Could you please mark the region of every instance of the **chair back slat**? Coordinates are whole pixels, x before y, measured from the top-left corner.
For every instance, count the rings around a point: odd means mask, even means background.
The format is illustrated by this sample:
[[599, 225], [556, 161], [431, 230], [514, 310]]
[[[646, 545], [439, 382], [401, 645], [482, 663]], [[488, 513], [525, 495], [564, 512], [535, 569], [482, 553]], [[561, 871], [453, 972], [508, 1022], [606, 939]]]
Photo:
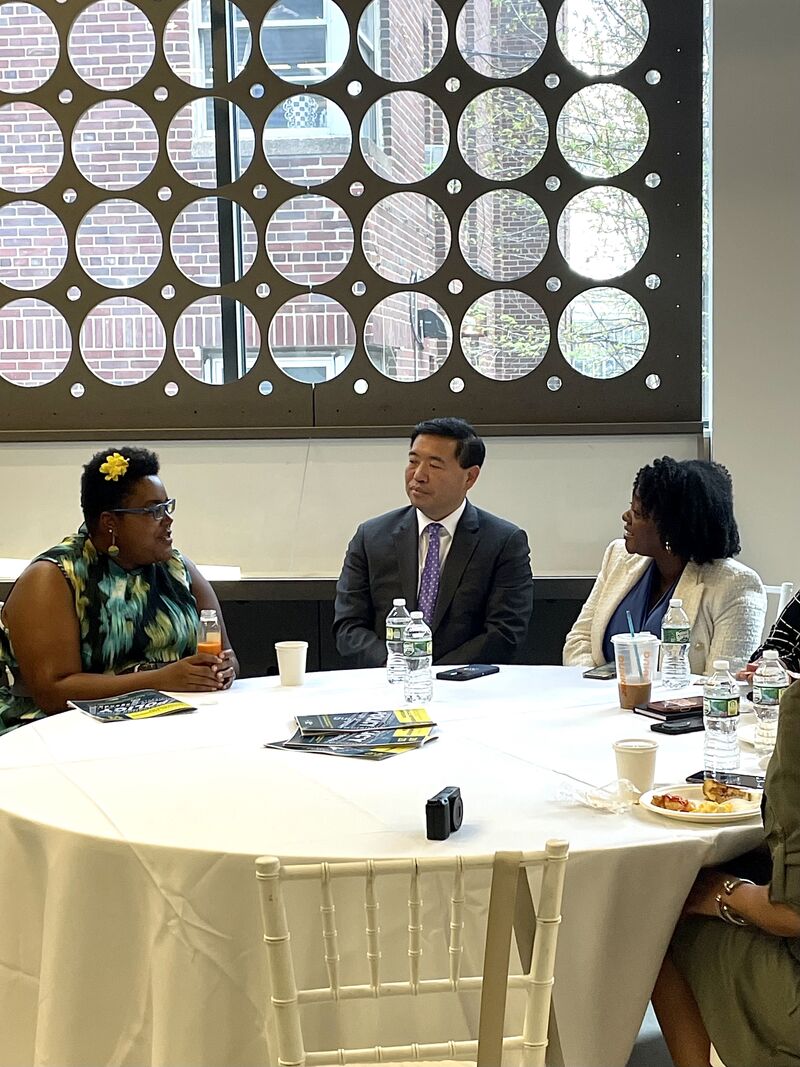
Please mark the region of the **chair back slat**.
[[416, 989], [419, 983], [419, 964], [422, 951], [421, 944], [422, 922], [421, 915], [422, 901], [420, 893], [420, 880], [418, 867], [415, 863], [410, 879], [408, 903], [408, 941], [409, 977], [412, 988]]
[[272, 856], [257, 861], [257, 876], [261, 888], [260, 899], [271, 986], [271, 1004], [275, 1021], [281, 1067], [302, 1067], [305, 1063], [305, 1053], [297, 1001], [297, 993], [292, 956], [290, 948], [290, 936], [283, 899], [280, 877], [280, 861]]
[[463, 932], [464, 922], [463, 913], [465, 897], [463, 863], [458, 862], [454, 868], [450, 905], [450, 913], [448, 947], [449, 959], [449, 975], [451, 983], [455, 987], [460, 977], [463, 953]]
[[[398, 999], [456, 992], [483, 996], [484, 978], [480, 975], [463, 975], [467, 871], [492, 869], [495, 856], [437, 856], [429, 857], [280, 865], [279, 859], [267, 856], [256, 861], [271, 986], [270, 1003], [278, 1047], [272, 1061], [283, 1067], [316, 1067], [333, 1063], [372, 1063], [444, 1059], [475, 1059], [478, 1040], [419, 1041], [401, 1045], [330, 1049], [306, 1052], [299, 1008], [303, 1005], [330, 1004], [323, 1010], [338, 1012], [343, 1002], [380, 998]], [[490, 974], [485, 982], [503, 981], [509, 989], [523, 990], [525, 1002], [521, 1031], [503, 1037], [503, 1050], [518, 1049], [523, 1067], [545, 1067], [555, 957], [568, 846], [565, 841], [548, 841], [545, 851], [520, 854], [519, 868], [542, 867], [538, 912], [535, 917], [528, 902], [526, 912], [535, 931], [528, 974]], [[323, 951], [329, 987], [297, 989], [283, 893], [295, 882], [319, 882]], [[334, 885], [337, 878], [363, 878], [367, 973], [360, 982], [341, 983], [340, 944], [348, 944], [346, 929], [339, 940]], [[407, 938], [408, 980], [383, 981], [384, 955], [390, 950], [397, 966], [402, 955], [401, 940], [395, 937], [387, 944], [381, 937], [381, 882], [384, 876], [408, 875]], [[434, 954], [426, 969], [437, 963], [442, 969], [437, 977], [421, 978], [424, 875], [450, 873], [449, 900], [439, 928], [446, 939], [448, 966]], [[444, 1015], [438, 1010], [426, 1013], [441, 1029]], [[466, 1013], [474, 1035], [477, 1017]], [[334, 1031], [345, 1022], [343, 1018], [325, 1029]], [[488, 907], [488, 894], [484, 888], [483, 908]]]
[[380, 903], [377, 895], [375, 867], [373, 862], [369, 861], [365, 882], [365, 909], [367, 944], [367, 955], [370, 977], [370, 987], [376, 991], [380, 985]]
[[324, 951], [324, 955], [330, 987], [335, 992], [339, 991], [339, 960], [338, 937], [336, 925], [336, 911], [331, 882], [329, 864], [323, 862], [322, 867], [321, 887], [322, 901], [320, 908], [322, 923]]

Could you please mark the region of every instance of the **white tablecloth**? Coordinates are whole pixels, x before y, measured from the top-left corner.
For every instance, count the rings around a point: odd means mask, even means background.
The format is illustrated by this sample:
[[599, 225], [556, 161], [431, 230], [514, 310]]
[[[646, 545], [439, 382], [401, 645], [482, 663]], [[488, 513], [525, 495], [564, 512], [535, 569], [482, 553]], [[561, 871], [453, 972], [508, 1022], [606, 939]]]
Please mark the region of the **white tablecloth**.
[[[578, 670], [553, 667], [504, 667], [499, 674], [466, 683], [436, 682], [431, 711], [442, 737], [422, 750], [377, 763], [265, 749], [264, 742], [288, 736], [294, 713], [392, 707], [399, 703], [380, 670], [309, 675], [303, 688], [282, 689], [275, 678], [244, 681], [218, 697], [201, 697], [196, 714], [103, 725], [75, 711], [37, 722], [0, 738], [0, 1064], [111, 1064], [230, 1067], [275, 1062], [265, 1045], [266, 977], [252, 858], [265, 853], [293, 859], [470, 853], [540, 848], [547, 837], [566, 837], [571, 845], [556, 976], [556, 1007], [566, 1063], [575, 1067], [625, 1064], [680, 905], [699, 867], [724, 860], [756, 844], [762, 836], [758, 820], [726, 826], [680, 824], [637, 808], [622, 816], [598, 812], [564, 800], [565, 774], [600, 785], [615, 777], [612, 741], [629, 736], [651, 736], [650, 720], [616, 708], [616, 683], [583, 680]], [[445, 785], [462, 787], [465, 825], [445, 843], [425, 839], [424, 801]], [[675, 784], [702, 766], [702, 733], [660, 738], [656, 781]]]

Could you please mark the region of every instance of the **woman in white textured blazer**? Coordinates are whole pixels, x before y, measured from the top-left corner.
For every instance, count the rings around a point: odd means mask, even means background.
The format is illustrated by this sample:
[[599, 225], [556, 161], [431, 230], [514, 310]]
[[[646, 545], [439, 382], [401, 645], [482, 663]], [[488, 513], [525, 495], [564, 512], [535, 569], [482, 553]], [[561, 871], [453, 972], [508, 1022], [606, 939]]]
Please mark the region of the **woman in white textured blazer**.
[[612, 659], [610, 636], [627, 631], [626, 610], [631, 610], [636, 630], [660, 634], [660, 624], [671, 597], [680, 598], [691, 625], [690, 665], [693, 673], [710, 674], [714, 659], [746, 660], [760, 643], [766, 609], [766, 598], [760, 578], [755, 572], [729, 557], [740, 552], [739, 534], [734, 516], [731, 480], [726, 468], [701, 460], [676, 461], [667, 456], [641, 469], [636, 476], [630, 508], [623, 514], [624, 538], [612, 542], [606, 550], [597, 580], [564, 644], [563, 664], [593, 667]]

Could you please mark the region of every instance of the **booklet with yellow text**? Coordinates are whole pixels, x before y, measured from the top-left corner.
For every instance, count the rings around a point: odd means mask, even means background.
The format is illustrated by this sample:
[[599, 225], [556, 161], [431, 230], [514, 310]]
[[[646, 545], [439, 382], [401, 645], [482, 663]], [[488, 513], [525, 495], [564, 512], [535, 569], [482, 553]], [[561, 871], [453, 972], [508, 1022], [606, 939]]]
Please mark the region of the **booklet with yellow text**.
[[435, 724], [424, 707], [360, 712], [348, 712], [318, 715], [299, 715], [295, 717], [300, 732], [304, 735], [322, 735], [346, 733], [359, 733], [363, 731], [381, 731], [413, 726], [431, 726]]
[[115, 697], [81, 701], [68, 701], [68, 706], [83, 712], [95, 719], [104, 722], [146, 718], [197, 710], [194, 706], [162, 692], [150, 689], [136, 691]]

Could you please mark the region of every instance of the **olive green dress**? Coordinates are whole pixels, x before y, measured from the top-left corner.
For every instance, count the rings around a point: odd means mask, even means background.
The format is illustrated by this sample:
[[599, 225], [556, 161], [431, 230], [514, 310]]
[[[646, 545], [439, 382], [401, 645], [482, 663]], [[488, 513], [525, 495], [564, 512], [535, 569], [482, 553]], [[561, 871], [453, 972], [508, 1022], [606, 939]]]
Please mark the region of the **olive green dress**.
[[[797, 1067], [800, 1063], [800, 938], [789, 939], [772, 936], [752, 927], [734, 927], [716, 918], [690, 916], [679, 921], [670, 950], [677, 966], [690, 983], [712, 1042], [726, 1067]], [[800, 912], [800, 682], [795, 682], [786, 692], [781, 703], [777, 744], [766, 776], [764, 821], [771, 860], [770, 901], [791, 905]]]
[[[66, 537], [60, 544], [35, 558], [56, 564], [70, 587], [80, 628], [80, 650], [83, 670], [88, 673], [121, 673], [142, 664], [164, 664], [194, 653], [197, 647], [198, 609], [191, 588], [191, 578], [183, 557], [175, 550], [169, 560], [126, 571], [107, 555], [97, 552], [84, 526], [76, 534]], [[0, 733], [26, 719], [38, 717], [41, 712], [24, 690], [9, 635], [0, 621]]]

